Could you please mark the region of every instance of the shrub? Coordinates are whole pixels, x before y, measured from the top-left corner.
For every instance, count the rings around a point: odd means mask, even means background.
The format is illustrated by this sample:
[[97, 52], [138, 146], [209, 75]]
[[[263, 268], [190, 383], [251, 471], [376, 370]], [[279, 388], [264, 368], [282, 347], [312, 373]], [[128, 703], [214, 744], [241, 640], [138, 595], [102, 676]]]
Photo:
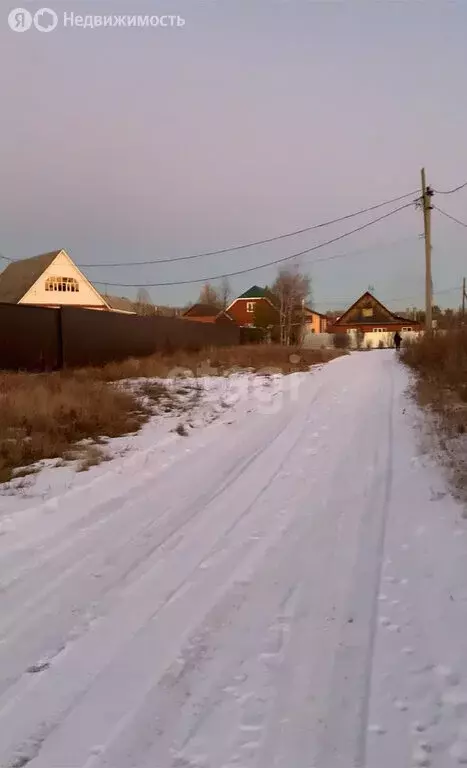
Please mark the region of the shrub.
[[423, 378], [454, 390], [463, 400], [466, 396], [467, 368], [467, 328], [461, 328], [430, 334], [426, 334], [415, 341], [410, 341], [405, 344], [401, 354], [403, 360], [410, 366], [418, 371]]

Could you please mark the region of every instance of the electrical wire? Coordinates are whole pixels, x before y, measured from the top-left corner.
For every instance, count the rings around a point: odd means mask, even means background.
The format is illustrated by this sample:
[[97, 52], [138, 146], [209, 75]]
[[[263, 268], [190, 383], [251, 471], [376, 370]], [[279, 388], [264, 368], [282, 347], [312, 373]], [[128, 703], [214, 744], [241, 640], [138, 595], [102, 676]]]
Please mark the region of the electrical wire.
[[[412, 203], [407, 203], [359, 227], [299, 252], [255, 266], [231, 272], [194, 279], [189, 280], [131, 284], [123, 283], [112, 283], [106, 280], [93, 280], [93, 282], [111, 287], [128, 288], [156, 287], [186, 285], [207, 282], [231, 277], [252, 272], [267, 267], [292, 260], [343, 239], [367, 228], [403, 210], [412, 206]], [[329, 259], [336, 258], [333, 255]]]
[[447, 195], [455, 193], [466, 187], [467, 187], [467, 181], [452, 189], [444, 191], [443, 191], [435, 189], [432, 191], [437, 194]]
[[320, 257], [310, 260], [305, 260], [300, 264], [311, 264], [311, 265], [323, 262], [331, 261], [337, 259], [346, 258], [361, 255], [366, 253], [388, 248], [404, 243], [418, 241], [424, 236], [422, 235], [411, 235], [406, 237], [400, 238], [390, 242], [375, 244], [366, 248], [341, 253], [330, 256]]
[[346, 215], [341, 217], [287, 233], [264, 239], [250, 242], [217, 250], [205, 252], [184, 256], [165, 259], [158, 259], [135, 262], [101, 263], [88, 264], [80, 263], [77, 265], [84, 268], [105, 267], [141, 266], [155, 264], [170, 263], [180, 261], [184, 261], [236, 251], [259, 245], [270, 243], [308, 232], [345, 221], [356, 216], [376, 210], [386, 205], [398, 202], [409, 197], [417, 194], [420, 190], [416, 190], [405, 194]]
[[436, 206], [432, 206], [434, 207], [432, 208], [436, 210], [444, 216], [462, 226], [462, 227], [467, 228], [467, 223], [460, 220], [443, 210]]

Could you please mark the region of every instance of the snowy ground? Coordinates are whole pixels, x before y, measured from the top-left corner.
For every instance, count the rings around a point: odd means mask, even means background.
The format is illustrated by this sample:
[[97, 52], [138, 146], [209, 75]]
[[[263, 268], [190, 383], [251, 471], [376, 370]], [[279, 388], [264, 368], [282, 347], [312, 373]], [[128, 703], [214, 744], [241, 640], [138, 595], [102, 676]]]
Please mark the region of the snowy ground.
[[[112, 445], [131, 448], [114, 460], [74, 477], [69, 469], [45, 470], [26, 494], [0, 498], [3, 513], [0, 546], [0, 768], [264, 768], [411, 768], [418, 766], [449, 768], [467, 761], [467, 528], [461, 509], [448, 494], [440, 471], [418, 453], [413, 408], [403, 394], [409, 380], [393, 352], [384, 350], [342, 357], [311, 373], [247, 384], [238, 376], [234, 395], [205, 388], [197, 425], [185, 438], [171, 431], [181, 419], [148, 425], [139, 436]], [[218, 417], [205, 427], [201, 423], [208, 409]]]

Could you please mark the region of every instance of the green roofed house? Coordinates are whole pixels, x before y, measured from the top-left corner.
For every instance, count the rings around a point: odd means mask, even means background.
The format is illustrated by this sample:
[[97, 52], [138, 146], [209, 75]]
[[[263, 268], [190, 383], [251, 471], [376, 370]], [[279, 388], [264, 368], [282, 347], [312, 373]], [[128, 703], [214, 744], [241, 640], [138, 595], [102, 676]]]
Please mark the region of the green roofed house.
[[[257, 323], [259, 317], [261, 317], [262, 325], [278, 326], [280, 322], [279, 299], [270, 290], [254, 285], [244, 293], [234, 300], [226, 310], [231, 318], [241, 327], [254, 327]], [[305, 331], [313, 333], [322, 333], [326, 331], [327, 320], [325, 316], [306, 306], [296, 308], [297, 315], [303, 322]]]
[[260, 311], [271, 316], [271, 324], [279, 323], [279, 316], [278, 303], [276, 297], [268, 290], [255, 285], [237, 298], [227, 307], [226, 311], [231, 318], [241, 327], [255, 327], [255, 315], [257, 316]]

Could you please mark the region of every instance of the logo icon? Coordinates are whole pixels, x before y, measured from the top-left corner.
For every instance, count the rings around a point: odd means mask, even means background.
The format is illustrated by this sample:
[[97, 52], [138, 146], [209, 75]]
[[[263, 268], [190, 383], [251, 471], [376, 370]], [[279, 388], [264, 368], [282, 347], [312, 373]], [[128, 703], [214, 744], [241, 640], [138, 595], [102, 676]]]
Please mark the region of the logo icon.
[[58, 21], [58, 17], [55, 11], [51, 9], [47, 8], [40, 8], [34, 15], [34, 24], [37, 30], [41, 32], [48, 32], [53, 31], [57, 27]]
[[17, 8], [12, 10], [9, 14], [8, 19], [8, 23], [11, 29], [16, 32], [24, 32], [30, 29], [32, 24], [33, 20], [32, 14], [27, 10], [22, 8]]

